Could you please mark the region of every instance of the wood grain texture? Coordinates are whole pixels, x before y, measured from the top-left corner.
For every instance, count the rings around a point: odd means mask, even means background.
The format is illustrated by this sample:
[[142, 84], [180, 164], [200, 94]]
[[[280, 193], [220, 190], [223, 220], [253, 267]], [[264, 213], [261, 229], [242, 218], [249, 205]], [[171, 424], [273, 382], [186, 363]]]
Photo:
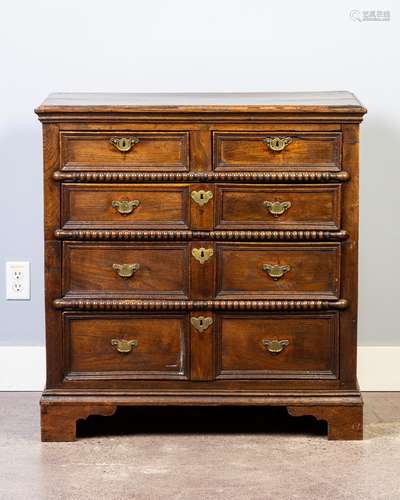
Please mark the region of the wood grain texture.
[[267, 130], [257, 132], [247, 133], [239, 132], [229, 134], [225, 133], [214, 132], [213, 139], [213, 147], [214, 169], [218, 171], [223, 170], [248, 170], [252, 171], [263, 170], [305, 170], [309, 169], [316, 170], [340, 170], [341, 135], [337, 134], [310, 133], [304, 132], [300, 134], [296, 132], [285, 131], [284, 137], [289, 136], [291, 141], [282, 151], [273, 151], [264, 142], [267, 137], [281, 137], [281, 134]]
[[[314, 297], [329, 299], [339, 298], [340, 286], [340, 243], [305, 243], [272, 244], [253, 243], [249, 244], [241, 243], [216, 243], [217, 274], [216, 281], [216, 299], [233, 299], [237, 297], [252, 299], [283, 298], [298, 299]], [[278, 279], [273, 279], [263, 268], [265, 264], [289, 266], [289, 271]]]
[[[328, 422], [329, 439], [360, 439], [362, 435], [362, 404], [356, 378], [358, 203], [358, 127], [366, 110], [350, 92], [211, 94], [52, 94], [36, 111], [44, 125], [45, 237], [47, 379], [42, 401], [42, 440], [74, 440], [76, 421], [91, 414], [112, 414], [118, 405], [285, 405], [293, 415], [313, 415]], [[129, 152], [120, 152], [109, 140], [115, 136], [139, 139]], [[265, 137], [291, 137], [283, 151], [272, 151], [264, 141]], [[120, 276], [113, 264], [139, 264], [130, 278]], [[274, 280], [262, 266], [290, 266], [283, 276]], [[114, 202], [139, 201], [130, 213], [120, 214]], [[272, 215], [264, 202], [290, 204], [284, 212]], [[214, 254], [202, 264], [191, 252], [211, 248]], [[212, 192], [206, 204], [195, 203], [193, 191]], [[207, 328], [198, 330], [199, 317], [206, 318]]]
[[[325, 185], [311, 186], [303, 185], [281, 186], [262, 186], [217, 184], [215, 197], [217, 205], [215, 217], [215, 228], [228, 230], [239, 229], [263, 229], [288, 230], [292, 229], [321, 230], [338, 230], [340, 226], [341, 207], [340, 200], [340, 185]], [[267, 201], [272, 202], [288, 202], [291, 206], [283, 213], [274, 217], [265, 205]]]
[[[101, 185], [67, 184], [62, 186], [62, 212], [63, 216], [62, 227], [68, 229], [100, 228], [105, 229], [173, 229], [186, 229], [190, 228], [189, 211], [189, 185], [183, 185]], [[121, 214], [113, 205], [113, 201], [137, 201], [138, 205], [128, 214]]]

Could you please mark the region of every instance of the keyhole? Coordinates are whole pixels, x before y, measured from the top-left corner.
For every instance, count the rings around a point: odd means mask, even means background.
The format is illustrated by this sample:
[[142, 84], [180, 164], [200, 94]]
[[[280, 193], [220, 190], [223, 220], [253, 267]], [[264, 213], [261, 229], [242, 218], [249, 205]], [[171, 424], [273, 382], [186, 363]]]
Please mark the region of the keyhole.
[[201, 257], [204, 257], [204, 250], [201, 250]]
[[200, 199], [203, 200], [204, 199], [204, 195], [202, 192], [200, 195]]
[[201, 328], [202, 326], [203, 328], [203, 319], [200, 319], [199, 323]]

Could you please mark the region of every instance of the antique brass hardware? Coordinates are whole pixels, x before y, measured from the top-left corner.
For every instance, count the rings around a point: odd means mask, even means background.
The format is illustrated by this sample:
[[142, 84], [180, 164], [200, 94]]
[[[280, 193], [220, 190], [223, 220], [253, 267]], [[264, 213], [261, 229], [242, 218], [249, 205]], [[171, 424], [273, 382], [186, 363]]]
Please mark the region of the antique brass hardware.
[[192, 254], [194, 258], [200, 262], [200, 264], [204, 264], [213, 254], [214, 253], [212, 248], [208, 248], [208, 249], [202, 247], [200, 248], [195, 248], [192, 250]]
[[264, 143], [268, 146], [270, 150], [279, 152], [283, 150], [286, 146], [292, 142], [292, 138], [290, 137], [279, 137], [275, 136], [273, 137], [268, 137], [263, 140]]
[[291, 206], [291, 202], [287, 201], [283, 202], [276, 201], [272, 202], [267, 200], [262, 203], [269, 213], [275, 217], [277, 217], [281, 215], [287, 211]]
[[121, 152], [127, 152], [131, 150], [131, 148], [139, 142], [139, 139], [135, 137], [130, 138], [126, 137], [112, 137], [109, 142]]
[[278, 354], [283, 351], [283, 350], [287, 345], [288, 347], [289, 341], [287, 340], [282, 340], [272, 339], [274, 340], [263, 339], [262, 342], [263, 344], [270, 353], [275, 355]]
[[292, 269], [289, 265], [269, 264], [263, 264], [262, 268], [272, 279], [277, 280], [281, 278], [288, 272]]
[[115, 339], [111, 339], [111, 345], [115, 347], [118, 352], [123, 353], [128, 353], [132, 351], [132, 349], [137, 347], [138, 345], [138, 341], [134, 339], [135, 340]]
[[200, 191], [192, 191], [191, 193], [191, 197], [195, 203], [196, 203], [201, 207], [207, 204], [213, 197], [213, 193], [210, 191], [198, 190]]
[[213, 320], [212, 317], [209, 317], [200, 316], [196, 317], [192, 317], [191, 319], [191, 323], [195, 329], [201, 333], [205, 331], [209, 326], [213, 324]]
[[112, 203], [112, 207], [116, 209], [121, 215], [127, 215], [129, 214], [140, 205], [140, 201], [138, 200], [113, 200]]
[[119, 276], [124, 278], [128, 278], [132, 277], [135, 272], [139, 270], [140, 266], [141, 265], [136, 263], [134, 264], [113, 264], [112, 268], [116, 271]]

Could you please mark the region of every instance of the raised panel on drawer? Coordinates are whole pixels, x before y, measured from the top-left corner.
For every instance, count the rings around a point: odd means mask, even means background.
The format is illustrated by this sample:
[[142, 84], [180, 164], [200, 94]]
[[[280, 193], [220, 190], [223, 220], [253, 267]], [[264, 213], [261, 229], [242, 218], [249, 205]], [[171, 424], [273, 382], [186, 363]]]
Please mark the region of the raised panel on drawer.
[[[160, 229], [169, 228], [186, 229], [190, 226], [188, 202], [189, 198], [189, 185], [104, 185], [64, 184], [62, 188], [63, 196], [63, 227], [68, 228], [101, 228], [110, 229], [114, 228], [129, 229]], [[118, 211], [119, 206], [114, 204], [122, 201], [132, 201], [139, 202], [130, 207], [131, 212], [125, 214]]]
[[[341, 134], [333, 132], [292, 132], [288, 131], [282, 132], [264, 130], [257, 132], [236, 132], [232, 133], [222, 132], [213, 132], [213, 157], [215, 170], [281, 170], [309, 170], [340, 170], [341, 160]], [[282, 151], [272, 151], [263, 140], [269, 137], [290, 137], [291, 141]]]
[[[180, 171], [189, 171], [189, 132], [148, 132], [131, 130], [133, 131], [99, 132], [61, 132], [61, 164], [63, 170], [109, 170], [134, 171], [138, 170], [157, 171], [167, 170]], [[138, 139], [139, 142], [126, 152], [119, 151], [110, 141], [114, 137], [122, 138], [122, 137]]]
[[[187, 244], [171, 242], [167, 244], [115, 243], [111, 244], [99, 243], [76, 243], [64, 242], [63, 275], [63, 288], [65, 296], [141, 298], [150, 297], [188, 299], [189, 270], [189, 253]], [[135, 271], [131, 277], [121, 277], [114, 268], [114, 264], [139, 264], [139, 269]]]
[[[66, 380], [93, 379], [186, 379], [188, 371], [188, 329], [186, 316], [181, 314], [163, 314], [141, 315], [64, 313], [64, 322], [65, 376]], [[116, 345], [111, 344], [113, 340], [135, 341], [137, 345], [129, 352], [119, 352]]]
[[[217, 298], [231, 299], [272, 299], [276, 298], [297, 299], [310, 298], [333, 299], [339, 298], [340, 284], [340, 243], [280, 243], [276, 244], [248, 243], [216, 243], [217, 261], [217, 287], [216, 294]], [[272, 265], [289, 266], [289, 270], [281, 277], [277, 279], [270, 277], [267, 271], [262, 269], [265, 264]]]
[[[338, 313], [298, 314], [293, 313], [285, 315], [274, 313], [245, 315], [224, 314], [218, 316], [216, 328], [216, 340], [217, 378], [242, 379], [277, 379], [282, 378], [305, 379], [309, 378], [330, 379], [337, 379], [338, 367], [338, 348], [339, 328]], [[287, 345], [278, 353], [270, 353], [265, 343], [272, 340], [287, 341]]]
[[[222, 184], [217, 186], [216, 190], [217, 208], [215, 223], [216, 229], [280, 229], [338, 230], [340, 226], [340, 185], [295, 185], [285, 186], [281, 185], [273, 186], [235, 185]], [[290, 203], [289, 208], [284, 208], [281, 214], [275, 215], [268, 210], [267, 202]]]

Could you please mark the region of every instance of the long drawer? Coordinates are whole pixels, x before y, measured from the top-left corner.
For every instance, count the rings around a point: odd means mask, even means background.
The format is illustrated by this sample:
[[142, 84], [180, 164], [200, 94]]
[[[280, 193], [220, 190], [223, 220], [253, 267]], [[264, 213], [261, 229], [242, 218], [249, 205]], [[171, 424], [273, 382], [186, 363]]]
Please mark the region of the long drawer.
[[189, 171], [189, 132], [173, 132], [143, 131], [127, 130], [129, 131], [107, 132], [61, 132], [61, 165], [63, 170], [136, 171]]
[[64, 242], [63, 271], [63, 288], [65, 296], [140, 298], [188, 299], [189, 290], [189, 247], [185, 244], [171, 242], [167, 244], [115, 243], [110, 244], [98, 243], [82, 243]]
[[339, 320], [338, 313], [298, 314], [269, 314], [242, 315], [226, 314], [218, 316], [216, 328], [216, 362], [217, 378], [224, 379], [314, 378], [322, 378], [333, 379], [337, 378], [338, 367]]
[[214, 132], [213, 139], [214, 170], [294, 170], [298, 169], [305, 170], [309, 169], [318, 170], [341, 170], [341, 134], [334, 132], [309, 132], [287, 131], [280, 133], [275, 131], [261, 130], [257, 132], [236, 131], [232, 132]]
[[299, 299], [307, 297], [315, 297], [329, 299], [339, 298], [340, 292], [340, 243], [281, 243], [277, 244], [247, 243], [216, 243], [216, 298], [227, 299], [247, 298], [254, 299], [269, 299], [278, 298]]
[[228, 230], [243, 229], [257, 229], [286, 230], [293, 229], [336, 230], [340, 228], [340, 197], [341, 189], [340, 185], [278, 185], [274, 186], [234, 185], [225, 184], [216, 186], [216, 194], [217, 206], [215, 222], [216, 229]]
[[181, 314], [164, 315], [160, 314], [130, 316], [119, 314], [103, 315], [99, 314], [71, 313], [64, 313], [64, 321], [65, 377], [70, 380], [87, 379], [92, 378], [105, 379], [185, 379], [188, 375], [188, 331], [187, 318]]
[[102, 185], [67, 184], [62, 187], [62, 210], [63, 218], [62, 223], [64, 228], [74, 228], [79, 229], [84, 228], [125, 229], [188, 229], [190, 225], [190, 216], [188, 208], [189, 201], [189, 185]]

